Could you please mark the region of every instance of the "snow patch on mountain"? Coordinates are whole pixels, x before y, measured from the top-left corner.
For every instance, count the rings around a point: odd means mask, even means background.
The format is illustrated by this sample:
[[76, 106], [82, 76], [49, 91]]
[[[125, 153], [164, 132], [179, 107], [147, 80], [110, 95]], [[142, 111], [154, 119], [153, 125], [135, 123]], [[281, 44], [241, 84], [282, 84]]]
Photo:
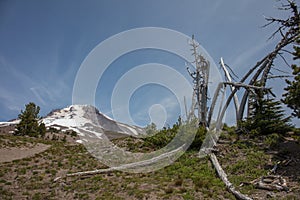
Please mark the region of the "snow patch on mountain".
[[18, 119], [15, 120], [7, 122], [0, 122], [0, 127], [3, 127], [11, 125], [15, 125], [19, 123], [21, 121]]
[[[40, 120], [48, 127], [52, 127], [61, 131], [72, 130], [77, 132], [81, 136], [81, 140], [77, 142], [83, 142], [85, 137], [88, 139], [93, 138], [101, 138], [105, 135], [104, 137], [116, 137], [122, 135], [129, 135], [136, 136], [145, 135], [145, 129], [137, 126], [129, 125], [115, 121], [104, 114], [94, 107], [90, 105], [71, 105], [65, 108], [54, 110]], [[10, 122], [0, 122], [0, 126], [7, 126], [11, 124], [18, 124], [21, 120], [15, 120]]]
[[45, 127], [56, 126], [60, 126], [65, 127], [71, 129], [76, 129], [77, 131], [76, 127], [84, 126], [85, 124], [90, 123], [90, 120], [83, 117], [84, 115], [84, 109], [83, 111], [84, 106], [80, 105], [72, 105], [68, 107], [63, 109], [54, 111], [50, 113], [45, 117], [41, 121], [47, 126]]
[[87, 132], [90, 134], [93, 134], [100, 139], [103, 133], [111, 132], [128, 135], [134, 135], [136, 136], [145, 134], [145, 129], [135, 126], [128, 125], [123, 123], [117, 122], [107, 116], [94, 107], [89, 105], [72, 105], [68, 107], [60, 110], [53, 111], [49, 114], [44, 118], [43, 117], [43, 122], [47, 127], [52, 126], [61, 126], [63, 130], [64, 128], [73, 130], [77, 132], [82, 136], [86, 136]]

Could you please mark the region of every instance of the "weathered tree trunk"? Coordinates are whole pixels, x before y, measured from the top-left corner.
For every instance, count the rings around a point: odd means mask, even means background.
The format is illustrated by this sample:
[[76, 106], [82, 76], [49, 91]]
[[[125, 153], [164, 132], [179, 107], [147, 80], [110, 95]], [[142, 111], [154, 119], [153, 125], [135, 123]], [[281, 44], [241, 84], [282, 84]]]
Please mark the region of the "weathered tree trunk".
[[222, 168], [219, 163], [217, 159], [217, 158], [214, 153], [210, 153], [209, 156], [211, 160], [211, 161], [215, 168], [219, 176], [225, 184], [228, 191], [232, 193], [237, 199], [242, 200], [251, 200], [253, 199], [243, 194], [236, 190], [232, 183], [228, 180], [227, 175]]
[[[220, 60], [221, 66], [222, 68], [225, 74], [225, 75], [229, 82], [232, 82], [232, 79], [225, 65], [222, 56]], [[234, 103], [236, 111], [236, 117], [238, 116], [239, 108], [239, 102], [236, 92], [234, 95]], [[235, 87], [231, 85], [230, 86], [231, 92], [234, 91]]]

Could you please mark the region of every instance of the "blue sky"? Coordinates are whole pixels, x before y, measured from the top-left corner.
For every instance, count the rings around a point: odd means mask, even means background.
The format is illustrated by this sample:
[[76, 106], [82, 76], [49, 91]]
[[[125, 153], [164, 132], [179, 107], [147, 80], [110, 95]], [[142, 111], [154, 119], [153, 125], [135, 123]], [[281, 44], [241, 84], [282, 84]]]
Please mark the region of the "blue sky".
[[[49, 1], [29, 0], [25, 1], [17, 0], [1, 0], [0, 6], [0, 121], [8, 120], [16, 117], [25, 104], [32, 101], [41, 107], [41, 115], [45, 115], [53, 109], [67, 106], [72, 104], [72, 93], [74, 81], [78, 70], [86, 57], [99, 43], [116, 34], [130, 29], [144, 27], [161, 27], [171, 29], [190, 36], [194, 34], [199, 43], [204, 47], [217, 64], [222, 56], [226, 63], [232, 67], [240, 77], [252, 66], [268, 52], [273, 49], [278, 39], [267, 40], [271, 33], [276, 27], [261, 28], [265, 23], [264, 16], [284, 17], [288, 14], [277, 10], [275, 6], [281, 6], [276, 0], [227, 0], [197, 0], [191, 1], [170, 0], [166, 1], [132, 0], [102, 0], [96, 1], [86, 0], [53, 0]], [[121, 57], [113, 63], [107, 70], [99, 83], [96, 96], [96, 106], [104, 113], [112, 117], [112, 112], [110, 99], [114, 85], [121, 76], [136, 65], [153, 62], [166, 64], [175, 68], [182, 73], [185, 73], [184, 61], [171, 54], [153, 50], [146, 50], [139, 52], [133, 52]], [[134, 120], [140, 125], [146, 125], [150, 119], [148, 115], [149, 107], [169, 99], [168, 105], [176, 100], [170, 91], [160, 86], [154, 85], [145, 85], [135, 92], [130, 100], [130, 111]], [[172, 124], [177, 117], [180, 111], [177, 106], [169, 106], [165, 111], [171, 113], [167, 118], [167, 124]], [[280, 98], [284, 80], [277, 80], [272, 86]], [[227, 114], [228, 121], [232, 121], [233, 115]], [[292, 121], [299, 126], [299, 121]], [[288, 67], [283, 68], [288, 71]]]

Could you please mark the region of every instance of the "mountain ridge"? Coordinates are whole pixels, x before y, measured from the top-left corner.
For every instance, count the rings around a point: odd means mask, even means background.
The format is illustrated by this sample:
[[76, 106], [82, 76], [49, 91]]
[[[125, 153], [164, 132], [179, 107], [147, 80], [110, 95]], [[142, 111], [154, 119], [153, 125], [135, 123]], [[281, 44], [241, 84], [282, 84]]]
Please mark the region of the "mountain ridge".
[[[145, 129], [140, 127], [119, 122], [112, 119], [106, 115], [102, 113], [95, 107], [91, 105], [71, 105], [67, 107], [60, 109], [56, 109], [49, 112], [46, 116], [41, 118], [41, 122], [43, 122], [47, 128], [51, 127], [63, 131], [72, 130], [78, 133], [82, 137], [93, 137], [102, 138], [104, 135], [109, 138], [119, 137], [126, 136], [133, 136], [137, 137], [141, 136], [145, 134]], [[8, 122], [0, 122], [0, 127], [11, 125], [16, 125], [21, 121], [18, 119], [16, 119]]]

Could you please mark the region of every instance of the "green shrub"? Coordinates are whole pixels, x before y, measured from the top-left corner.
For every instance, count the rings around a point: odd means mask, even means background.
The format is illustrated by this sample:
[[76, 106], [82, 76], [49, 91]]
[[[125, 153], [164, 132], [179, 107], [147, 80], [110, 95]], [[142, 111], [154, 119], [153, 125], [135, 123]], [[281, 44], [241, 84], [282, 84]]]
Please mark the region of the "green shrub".
[[59, 130], [55, 128], [51, 127], [49, 127], [49, 132], [54, 133], [59, 133]]
[[[172, 144], [169, 145], [175, 145], [187, 143], [192, 140], [194, 141], [190, 145], [189, 149], [200, 149], [200, 148], [205, 137], [207, 131], [206, 131], [205, 127], [199, 127], [198, 129], [198, 125], [194, 122], [188, 124], [184, 124], [183, 125], [181, 121], [175, 124], [174, 124], [172, 128], [167, 128], [165, 126], [162, 130], [157, 132], [156, 134], [149, 137], [144, 138], [144, 146], [149, 147], [155, 149], [159, 149], [164, 147], [170, 143]], [[176, 136], [176, 140], [172, 143], [172, 141]], [[195, 135], [194, 139], [192, 136]]]
[[198, 128], [194, 139], [192, 143], [189, 148], [189, 149], [193, 149], [198, 150], [201, 148], [202, 143], [205, 138], [207, 131], [205, 127], [202, 126]]
[[265, 142], [268, 146], [272, 148], [272, 147], [276, 147], [281, 139], [280, 135], [276, 134], [278, 133], [275, 133], [271, 134], [267, 136], [266, 135]]
[[154, 135], [149, 137], [144, 138], [144, 146], [150, 147], [155, 149], [159, 149], [167, 145], [175, 136], [177, 132], [178, 128], [179, 127], [168, 128], [168, 129], [164, 127], [163, 129]]
[[76, 137], [77, 135], [77, 133], [76, 132], [72, 130], [71, 135], [72, 137]]

